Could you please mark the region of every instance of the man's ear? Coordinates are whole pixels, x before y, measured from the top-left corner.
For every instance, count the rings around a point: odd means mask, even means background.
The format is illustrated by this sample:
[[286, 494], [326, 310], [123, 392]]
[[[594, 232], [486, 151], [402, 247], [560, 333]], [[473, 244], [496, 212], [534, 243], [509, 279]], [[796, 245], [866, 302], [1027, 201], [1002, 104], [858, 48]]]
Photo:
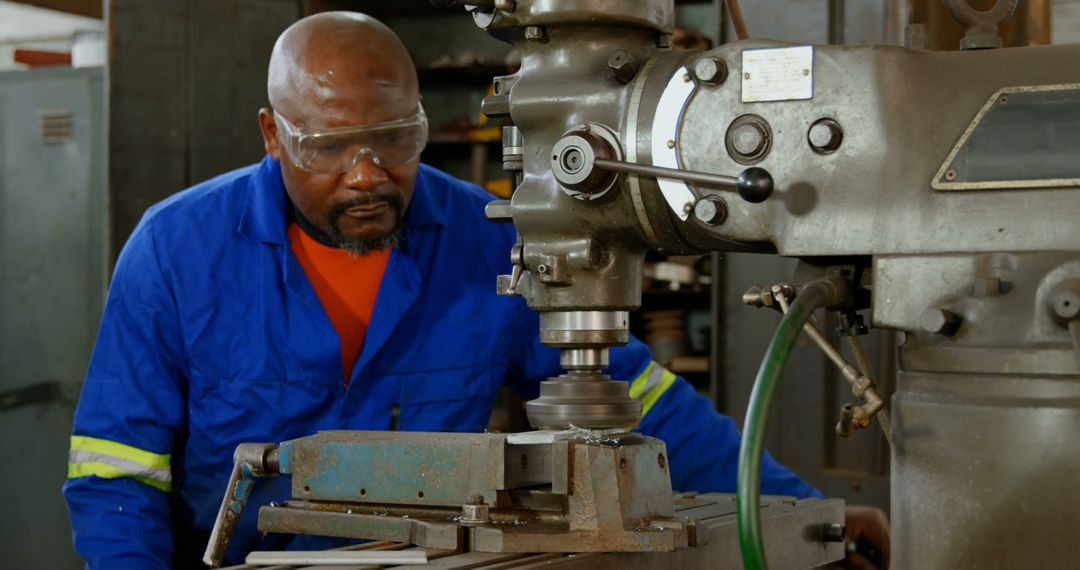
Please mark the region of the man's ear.
[[258, 115], [258, 120], [261, 133], [264, 140], [264, 147], [267, 154], [280, 161], [282, 158], [282, 150], [277, 125], [272, 110], [268, 108], [260, 108]]

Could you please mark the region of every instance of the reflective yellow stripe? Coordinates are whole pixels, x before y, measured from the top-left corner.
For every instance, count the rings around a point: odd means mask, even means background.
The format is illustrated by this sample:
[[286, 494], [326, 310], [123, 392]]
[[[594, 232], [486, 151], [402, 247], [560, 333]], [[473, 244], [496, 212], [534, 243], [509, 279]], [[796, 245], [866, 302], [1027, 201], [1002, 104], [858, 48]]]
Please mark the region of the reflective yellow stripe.
[[674, 383], [677, 378], [675, 374], [667, 370], [654, 361], [650, 363], [640, 375], [632, 382], [629, 392], [630, 397], [642, 401], [642, 418], [646, 415], [660, 398]]
[[147, 467], [158, 468], [166, 468], [171, 466], [171, 454], [157, 454], [124, 444], [113, 441], [83, 436], [71, 436], [71, 450], [88, 451], [113, 456], [131, 461]]
[[130, 477], [140, 482], [165, 492], [171, 492], [171, 481], [160, 481], [149, 477], [133, 476], [124, 470], [108, 464], [99, 462], [83, 462], [69, 464], [68, 478], [70, 479], [91, 476], [97, 476], [102, 478], [111, 479]]

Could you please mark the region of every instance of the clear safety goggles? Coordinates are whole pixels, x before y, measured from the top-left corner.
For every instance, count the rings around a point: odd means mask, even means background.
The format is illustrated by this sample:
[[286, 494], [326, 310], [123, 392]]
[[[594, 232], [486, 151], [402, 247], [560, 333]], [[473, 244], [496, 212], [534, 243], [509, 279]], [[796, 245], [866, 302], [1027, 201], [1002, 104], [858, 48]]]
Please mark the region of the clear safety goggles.
[[423, 108], [419, 106], [417, 113], [405, 118], [371, 125], [318, 129], [300, 129], [275, 111], [274, 117], [290, 159], [298, 168], [318, 174], [340, 174], [352, 170], [366, 154], [370, 156], [375, 165], [385, 168], [400, 166], [418, 158], [426, 145], [428, 136], [428, 124]]

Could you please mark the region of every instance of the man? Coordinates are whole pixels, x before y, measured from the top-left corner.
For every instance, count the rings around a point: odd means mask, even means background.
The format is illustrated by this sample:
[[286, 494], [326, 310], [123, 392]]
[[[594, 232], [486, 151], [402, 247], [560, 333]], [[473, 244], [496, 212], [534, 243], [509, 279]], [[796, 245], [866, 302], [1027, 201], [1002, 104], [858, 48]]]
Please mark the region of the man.
[[[489, 196], [418, 162], [427, 134], [414, 68], [406, 49], [387, 27], [360, 14], [328, 13], [303, 19], [281, 35], [271, 57], [268, 90], [271, 107], [258, 114], [268, 156], [259, 164], [223, 175], [180, 193], [149, 210], [120, 255], [76, 416], [66, 495], [72, 519], [75, 547], [92, 569], [198, 567], [230, 471], [232, 450], [242, 441], [283, 441], [328, 429], [479, 431], [486, 426], [497, 390], [504, 383], [533, 398], [543, 377], [559, 373], [558, 353], [538, 344], [538, 319], [520, 299], [495, 296], [493, 283], [515, 238], [511, 227], [487, 223], [482, 212]], [[676, 489], [733, 490], [739, 434], [730, 419], [716, 415], [688, 384], [651, 362], [645, 346], [635, 341], [612, 354], [612, 376], [636, 380], [645, 413], [638, 429], [667, 441]], [[253, 549], [319, 549], [337, 544], [317, 537], [261, 536], [255, 527], [256, 509], [248, 509], [237, 530], [226, 562], [236, 562]], [[763, 471], [763, 491], [808, 497], [817, 491], [768, 458]], [[288, 480], [276, 479], [258, 485], [250, 501], [263, 504], [288, 498]]]

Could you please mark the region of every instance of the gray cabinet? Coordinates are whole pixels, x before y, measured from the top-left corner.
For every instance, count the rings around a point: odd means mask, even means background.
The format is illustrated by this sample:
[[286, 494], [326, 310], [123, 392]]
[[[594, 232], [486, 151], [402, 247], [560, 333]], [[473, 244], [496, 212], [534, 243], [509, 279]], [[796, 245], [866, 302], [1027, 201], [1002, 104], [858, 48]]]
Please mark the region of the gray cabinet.
[[0, 567], [71, 569], [82, 566], [70, 545], [70, 528], [60, 489], [65, 480], [72, 415], [101, 314], [107, 279], [104, 104], [103, 73], [102, 69], [56, 69], [0, 73], [0, 373], [0, 534]]

